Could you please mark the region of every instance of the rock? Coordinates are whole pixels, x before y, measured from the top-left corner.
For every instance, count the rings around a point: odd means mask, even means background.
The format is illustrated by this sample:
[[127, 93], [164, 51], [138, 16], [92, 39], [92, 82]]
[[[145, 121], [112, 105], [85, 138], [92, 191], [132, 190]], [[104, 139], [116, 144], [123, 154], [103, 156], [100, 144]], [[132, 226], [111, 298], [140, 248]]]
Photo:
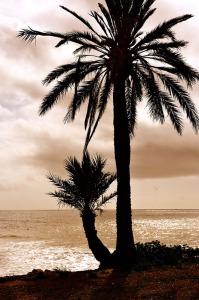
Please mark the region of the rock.
[[53, 278], [57, 278], [60, 277], [60, 273], [57, 271], [53, 271], [45, 269], [47, 270], [44, 271], [44, 275], [47, 277]]
[[33, 269], [32, 271], [27, 274], [31, 279], [44, 278], [45, 278], [45, 274], [44, 274], [43, 270], [39, 269]]

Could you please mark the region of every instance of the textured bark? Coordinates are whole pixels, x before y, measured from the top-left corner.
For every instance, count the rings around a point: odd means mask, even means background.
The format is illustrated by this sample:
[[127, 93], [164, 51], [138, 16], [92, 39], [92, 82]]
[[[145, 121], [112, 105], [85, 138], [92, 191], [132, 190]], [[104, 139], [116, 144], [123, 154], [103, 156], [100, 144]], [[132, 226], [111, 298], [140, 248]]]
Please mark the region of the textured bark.
[[117, 235], [116, 250], [114, 254], [115, 259], [118, 264], [123, 265], [127, 265], [133, 263], [135, 259], [135, 247], [132, 229], [131, 201], [130, 180], [130, 139], [128, 127], [128, 120], [126, 111], [125, 96], [125, 79], [120, 79], [115, 82], [114, 87], [113, 97], [114, 121], [114, 138], [115, 156], [117, 175], [117, 184], [118, 182], [117, 190], [118, 194], [117, 199], [116, 215], [117, 225]]
[[81, 215], [84, 229], [85, 233], [88, 243], [89, 247], [91, 250], [95, 258], [100, 262], [100, 266], [102, 267], [106, 267], [111, 266], [112, 259], [112, 255], [109, 251], [107, 247], [104, 246], [104, 245], [98, 237], [97, 235], [97, 231], [95, 227], [95, 214], [89, 209], [88, 209]]

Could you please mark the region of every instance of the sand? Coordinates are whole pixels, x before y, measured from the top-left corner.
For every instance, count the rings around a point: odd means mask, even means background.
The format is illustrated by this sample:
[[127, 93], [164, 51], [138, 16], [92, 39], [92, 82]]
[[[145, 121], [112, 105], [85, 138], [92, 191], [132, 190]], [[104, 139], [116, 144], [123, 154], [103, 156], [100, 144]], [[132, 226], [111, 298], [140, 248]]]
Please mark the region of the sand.
[[35, 270], [26, 275], [0, 278], [0, 300], [12, 299], [21, 300], [53, 300], [70, 299], [83, 300], [91, 299], [96, 300], [100, 299], [107, 300], [116, 299], [120, 300], [125, 299], [160, 299], [199, 300], [199, 264], [183, 264], [177, 267], [173, 266], [156, 268], [143, 271], [135, 271], [127, 272], [109, 269], [110, 270], [102, 270], [75, 272], [45, 271], [39, 270]]

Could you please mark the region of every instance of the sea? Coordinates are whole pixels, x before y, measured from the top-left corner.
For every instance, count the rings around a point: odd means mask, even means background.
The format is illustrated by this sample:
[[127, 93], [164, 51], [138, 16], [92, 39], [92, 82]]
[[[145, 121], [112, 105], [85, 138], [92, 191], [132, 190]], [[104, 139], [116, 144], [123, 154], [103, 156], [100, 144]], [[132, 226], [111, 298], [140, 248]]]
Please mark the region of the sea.
[[[58, 269], [72, 271], [78, 271], [98, 268], [98, 263], [94, 258], [88, 247], [79, 213], [74, 210], [60, 210], [33, 210], [35, 211], [0, 210], [0, 277], [4, 276], [25, 274], [35, 269], [49, 270]], [[133, 210], [133, 227], [135, 242], [139, 242], [143, 243], [157, 240], [166, 245], [188, 245], [195, 248], [199, 246], [199, 210]], [[106, 210], [96, 217], [96, 226], [100, 239], [112, 252], [115, 248], [116, 228], [115, 215], [115, 210]]]

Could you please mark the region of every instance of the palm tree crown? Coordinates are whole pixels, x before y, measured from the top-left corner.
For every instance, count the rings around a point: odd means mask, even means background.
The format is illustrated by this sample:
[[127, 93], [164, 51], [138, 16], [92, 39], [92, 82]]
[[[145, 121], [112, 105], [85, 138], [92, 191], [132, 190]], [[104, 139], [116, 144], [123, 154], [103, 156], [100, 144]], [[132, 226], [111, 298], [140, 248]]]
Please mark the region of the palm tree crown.
[[64, 180], [57, 176], [50, 173], [46, 177], [59, 189], [48, 194], [57, 198], [59, 204], [66, 205], [70, 207], [75, 208], [79, 210], [81, 214], [89, 209], [94, 213], [95, 211], [100, 210], [102, 206], [115, 196], [116, 196], [117, 192], [110, 193], [109, 195], [104, 195], [109, 187], [114, 181], [116, 178], [116, 174], [105, 172], [103, 170], [107, 161], [100, 156], [101, 155], [90, 156], [88, 152], [86, 152], [81, 163], [74, 157], [70, 157], [65, 160], [64, 166], [68, 174], [68, 179]]
[[188, 43], [182, 40], [177, 40], [172, 30], [173, 26], [192, 17], [189, 14], [174, 18], [159, 25], [149, 32], [141, 32], [142, 27], [147, 20], [156, 10], [151, 8], [155, 0], [122, 0], [106, 1], [108, 9], [103, 5], [99, 3], [100, 13], [93, 10], [90, 14], [102, 30], [99, 34], [88, 21], [66, 7], [60, 6], [81, 21], [90, 31], [73, 31], [68, 33], [42, 32], [29, 28], [20, 31], [18, 36], [29, 42], [35, 40], [38, 35], [56, 37], [60, 39], [56, 46], [58, 47], [69, 42], [75, 43], [79, 45], [74, 52], [76, 58], [75, 62], [59, 66], [44, 79], [43, 83], [47, 85], [60, 78], [48, 95], [44, 98], [40, 108], [40, 115], [45, 114], [70, 88], [74, 87], [75, 92], [64, 120], [69, 121], [73, 120], [77, 111], [84, 102], [88, 100], [87, 112], [85, 120], [85, 128], [88, 128], [87, 135], [87, 143], [89, 142], [106, 107], [108, 99], [118, 78], [125, 78], [126, 95], [125, 99], [129, 122], [129, 132], [133, 134], [136, 117], [136, 103], [146, 97], [150, 116], [154, 120], [164, 123], [165, 119], [165, 112], [170, 118], [175, 129], [181, 134], [183, 129], [183, 124], [180, 115], [180, 107], [184, 110], [196, 133], [199, 128], [199, 118], [195, 106], [183, 85], [183, 81], [190, 87], [199, 79], [198, 72], [186, 64], [179, 51]]

